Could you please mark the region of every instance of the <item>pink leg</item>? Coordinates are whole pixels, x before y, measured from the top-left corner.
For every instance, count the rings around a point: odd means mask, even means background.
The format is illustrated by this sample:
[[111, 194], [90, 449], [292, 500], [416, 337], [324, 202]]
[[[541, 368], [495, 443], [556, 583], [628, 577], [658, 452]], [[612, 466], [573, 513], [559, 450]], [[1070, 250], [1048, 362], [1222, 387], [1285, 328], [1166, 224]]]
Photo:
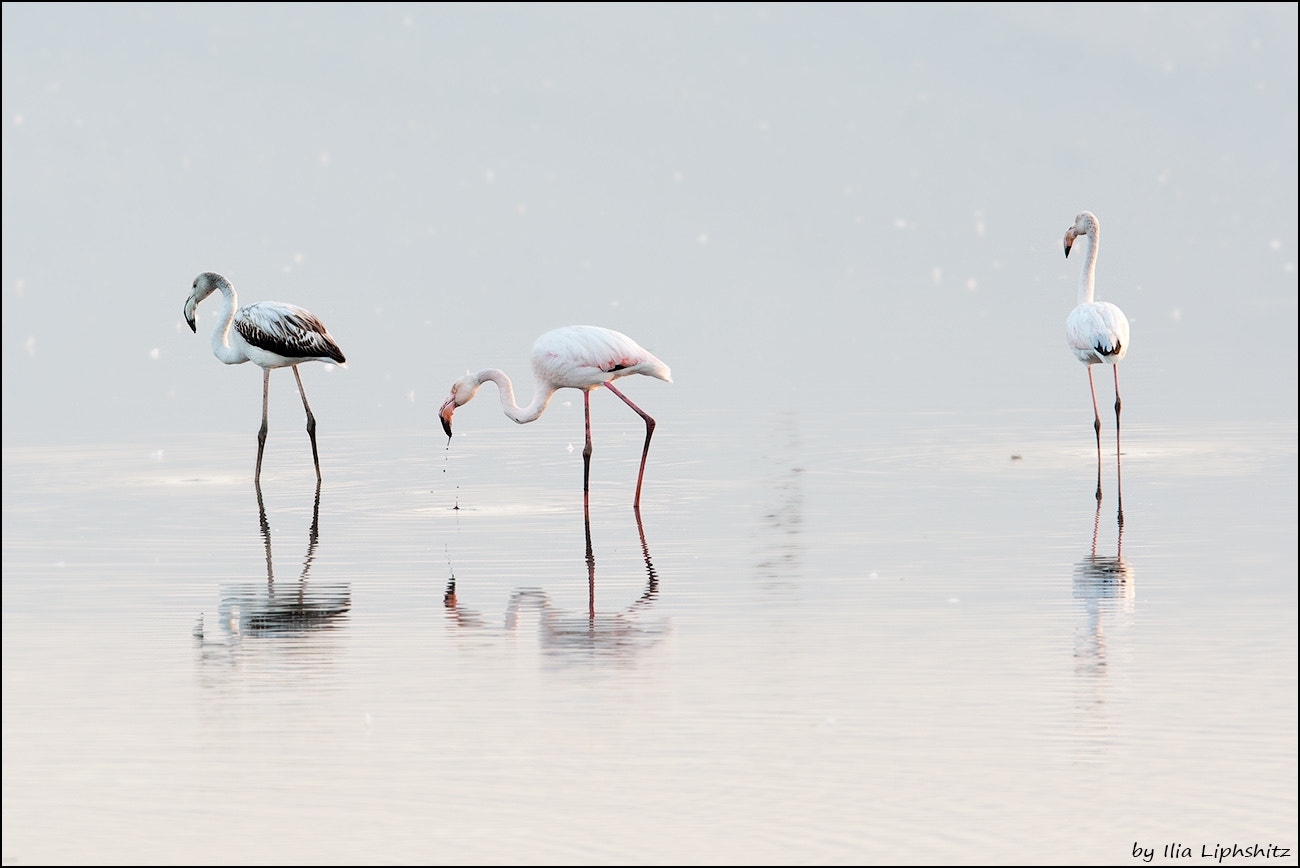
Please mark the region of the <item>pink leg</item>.
[[589, 498], [589, 472], [592, 449], [589, 402], [590, 390], [584, 390], [585, 444], [583, 452], [584, 464], [584, 510], [588, 508]]
[[646, 427], [646, 435], [634, 499], [634, 509], [639, 509], [639, 502], [642, 485], [642, 481], [648, 454], [648, 450], [655, 425], [655, 420], [639, 408], [611, 384], [607, 381], [604, 385], [627, 404], [644, 420]]
[[1095, 395], [1095, 389], [1092, 372], [1092, 365], [1087, 366], [1090, 385], [1090, 391], [1094, 408], [1094, 427], [1097, 445], [1097, 483], [1096, 496], [1097, 500], [1102, 500], [1101, 477], [1100, 434], [1100, 422]]

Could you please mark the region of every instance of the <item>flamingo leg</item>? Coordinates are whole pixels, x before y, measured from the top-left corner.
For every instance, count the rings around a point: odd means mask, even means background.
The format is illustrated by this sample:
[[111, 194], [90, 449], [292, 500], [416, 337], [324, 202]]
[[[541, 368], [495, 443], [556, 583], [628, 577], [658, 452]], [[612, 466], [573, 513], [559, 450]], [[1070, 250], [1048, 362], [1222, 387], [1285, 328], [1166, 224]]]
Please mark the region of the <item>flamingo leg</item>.
[[313, 520], [309, 529], [309, 544], [300, 579], [304, 587], [307, 579], [309, 570], [314, 558], [314, 551], [318, 541], [319, 532], [319, 510], [321, 487], [321, 481], [318, 476], [313, 509]]
[[307, 419], [307, 430], [311, 443], [316, 473], [319, 482], [321, 478], [316, 437], [316, 421], [309, 405], [297, 366], [293, 364], [292, 368], [302, 399]]
[[262, 463], [264, 447], [268, 429], [269, 376], [270, 368], [264, 368], [263, 412], [261, 425], [258, 435], [258, 452], [255, 473], [255, 482], [259, 482]]
[[1092, 365], [1088, 365], [1087, 369], [1089, 378], [1091, 396], [1094, 407], [1094, 428], [1096, 437], [1097, 449], [1097, 483], [1096, 496], [1097, 500], [1102, 500], [1101, 476], [1100, 435], [1100, 423], [1095, 394], [1095, 389], [1092, 371]]
[[633, 509], [644, 559], [646, 565], [649, 580], [646, 594], [640, 600], [647, 601], [657, 593], [657, 575], [652, 563], [638, 507]]
[[656, 423], [654, 419], [647, 414], [625, 396], [610, 383], [606, 381], [604, 385], [628, 405], [644, 420], [646, 427], [646, 435], [634, 499], [634, 510], [639, 510], [639, 501], [641, 492], [643, 476], [647, 460], [649, 446]]
[[259, 509], [259, 520], [261, 533], [264, 539], [268, 581], [268, 588], [273, 591], [274, 585], [271, 534], [266, 514], [262, 492], [259, 479], [255, 478], [255, 487]]
[[586, 562], [588, 567], [589, 579], [589, 623], [594, 621], [595, 615], [595, 561], [592, 543], [589, 510], [585, 501], [584, 504], [584, 523], [586, 542]]
[[584, 390], [585, 444], [583, 452], [584, 464], [584, 511], [589, 506], [589, 478], [590, 460], [592, 452], [592, 447], [589, 404], [590, 390]]
[[1118, 366], [1114, 365], [1114, 373], [1115, 391], [1116, 395], [1115, 408], [1117, 431], [1116, 430], [1117, 453], [1117, 483], [1119, 503], [1118, 521], [1121, 527], [1123, 522], [1122, 507], [1122, 496], [1120, 444], [1120, 423], [1121, 401], [1118, 386]]

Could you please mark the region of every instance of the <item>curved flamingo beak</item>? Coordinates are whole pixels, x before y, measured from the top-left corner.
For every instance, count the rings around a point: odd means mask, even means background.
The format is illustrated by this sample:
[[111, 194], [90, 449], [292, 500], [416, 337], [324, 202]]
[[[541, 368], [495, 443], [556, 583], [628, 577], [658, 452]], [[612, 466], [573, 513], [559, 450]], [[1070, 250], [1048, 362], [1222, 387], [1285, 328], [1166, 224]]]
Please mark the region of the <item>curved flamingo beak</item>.
[[451, 420], [455, 409], [455, 404], [454, 397], [447, 400], [442, 407], [439, 414], [443, 430], [450, 440], [452, 436]]
[[186, 320], [192, 331], [196, 333], [195, 311], [197, 305], [192, 294], [185, 304], [183, 309], [183, 313]]
[[1071, 250], [1072, 246], [1078, 235], [1077, 230], [1072, 226], [1066, 233], [1064, 239], [1064, 252], [1067, 259]]

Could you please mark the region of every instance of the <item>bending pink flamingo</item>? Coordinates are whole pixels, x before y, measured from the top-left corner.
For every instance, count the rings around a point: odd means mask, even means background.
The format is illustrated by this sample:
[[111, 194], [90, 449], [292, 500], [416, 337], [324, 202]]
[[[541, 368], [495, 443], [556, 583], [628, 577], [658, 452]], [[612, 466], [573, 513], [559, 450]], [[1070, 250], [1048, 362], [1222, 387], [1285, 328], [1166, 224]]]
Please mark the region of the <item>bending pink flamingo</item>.
[[1077, 238], [1085, 238], [1088, 242], [1078, 285], [1078, 303], [1067, 319], [1067, 340], [1076, 357], [1087, 366], [1094, 409], [1094, 427], [1097, 439], [1098, 475], [1096, 498], [1101, 501], [1100, 421], [1093, 382], [1091, 366], [1100, 363], [1111, 365], [1114, 373], [1116, 400], [1114, 405], [1117, 427], [1117, 474], [1120, 466], [1120, 422], [1121, 402], [1118, 387], [1118, 362], [1124, 358], [1129, 348], [1129, 324], [1123, 312], [1115, 304], [1094, 301], [1094, 276], [1099, 247], [1099, 221], [1092, 212], [1084, 211], [1077, 215], [1075, 222], [1067, 231], [1064, 238], [1064, 248], [1067, 259]]
[[669, 367], [624, 334], [596, 326], [570, 326], [549, 331], [538, 338], [533, 348], [532, 363], [536, 383], [534, 396], [529, 406], [521, 408], [515, 402], [512, 384], [508, 376], [499, 369], [485, 369], [465, 376], [453, 384], [451, 394], [440, 410], [442, 426], [449, 439], [452, 435], [451, 422], [454, 411], [471, 400], [481, 385], [489, 380], [497, 384], [504, 414], [519, 424], [532, 422], [541, 416], [555, 392], [563, 387], [583, 390], [586, 437], [584, 452], [584, 504], [588, 497], [590, 461], [592, 450], [589, 401], [590, 391], [603, 385], [631, 407], [646, 423], [646, 435], [633, 504], [638, 509], [646, 461], [655, 421], [611, 384], [614, 379], [639, 373], [672, 383]]

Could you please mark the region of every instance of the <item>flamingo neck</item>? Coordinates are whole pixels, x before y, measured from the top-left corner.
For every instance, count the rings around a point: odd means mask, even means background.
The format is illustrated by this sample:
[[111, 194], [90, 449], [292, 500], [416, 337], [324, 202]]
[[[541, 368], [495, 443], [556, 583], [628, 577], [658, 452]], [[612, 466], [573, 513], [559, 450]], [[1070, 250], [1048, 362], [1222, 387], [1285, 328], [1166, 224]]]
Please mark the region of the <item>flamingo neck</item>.
[[233, 288], [227, 283], [222, 282], [218, 287], [223, 297], [222, 310], [212, 333], [211, 344], [214, 355], [225, 364], [237, 364], [248, 360], [247, 356], [230, 344], [230, 332], [237, 304], [237, 297]]
[[555, 391], [554, 387], [548, 387], [539, 382], [535, 389], [535, 394], [530, 404], [526, 407], [520, 407], [516, 404], [511, 379], [500, 369], [486, 369], [475, 374], [478, 385], [491, 380], [497, 385], [504, 414], [517, 423], [524, 424], [535, 420], [542, 415]]
[[1099, 241], [1099, 229], [1094, 226], [1083, 238], [1087, 241], [1083, 264], [1079, 278], [1077, 304], [1091, 303], [1094, 298], [1095, 267], [1098, 255]]

